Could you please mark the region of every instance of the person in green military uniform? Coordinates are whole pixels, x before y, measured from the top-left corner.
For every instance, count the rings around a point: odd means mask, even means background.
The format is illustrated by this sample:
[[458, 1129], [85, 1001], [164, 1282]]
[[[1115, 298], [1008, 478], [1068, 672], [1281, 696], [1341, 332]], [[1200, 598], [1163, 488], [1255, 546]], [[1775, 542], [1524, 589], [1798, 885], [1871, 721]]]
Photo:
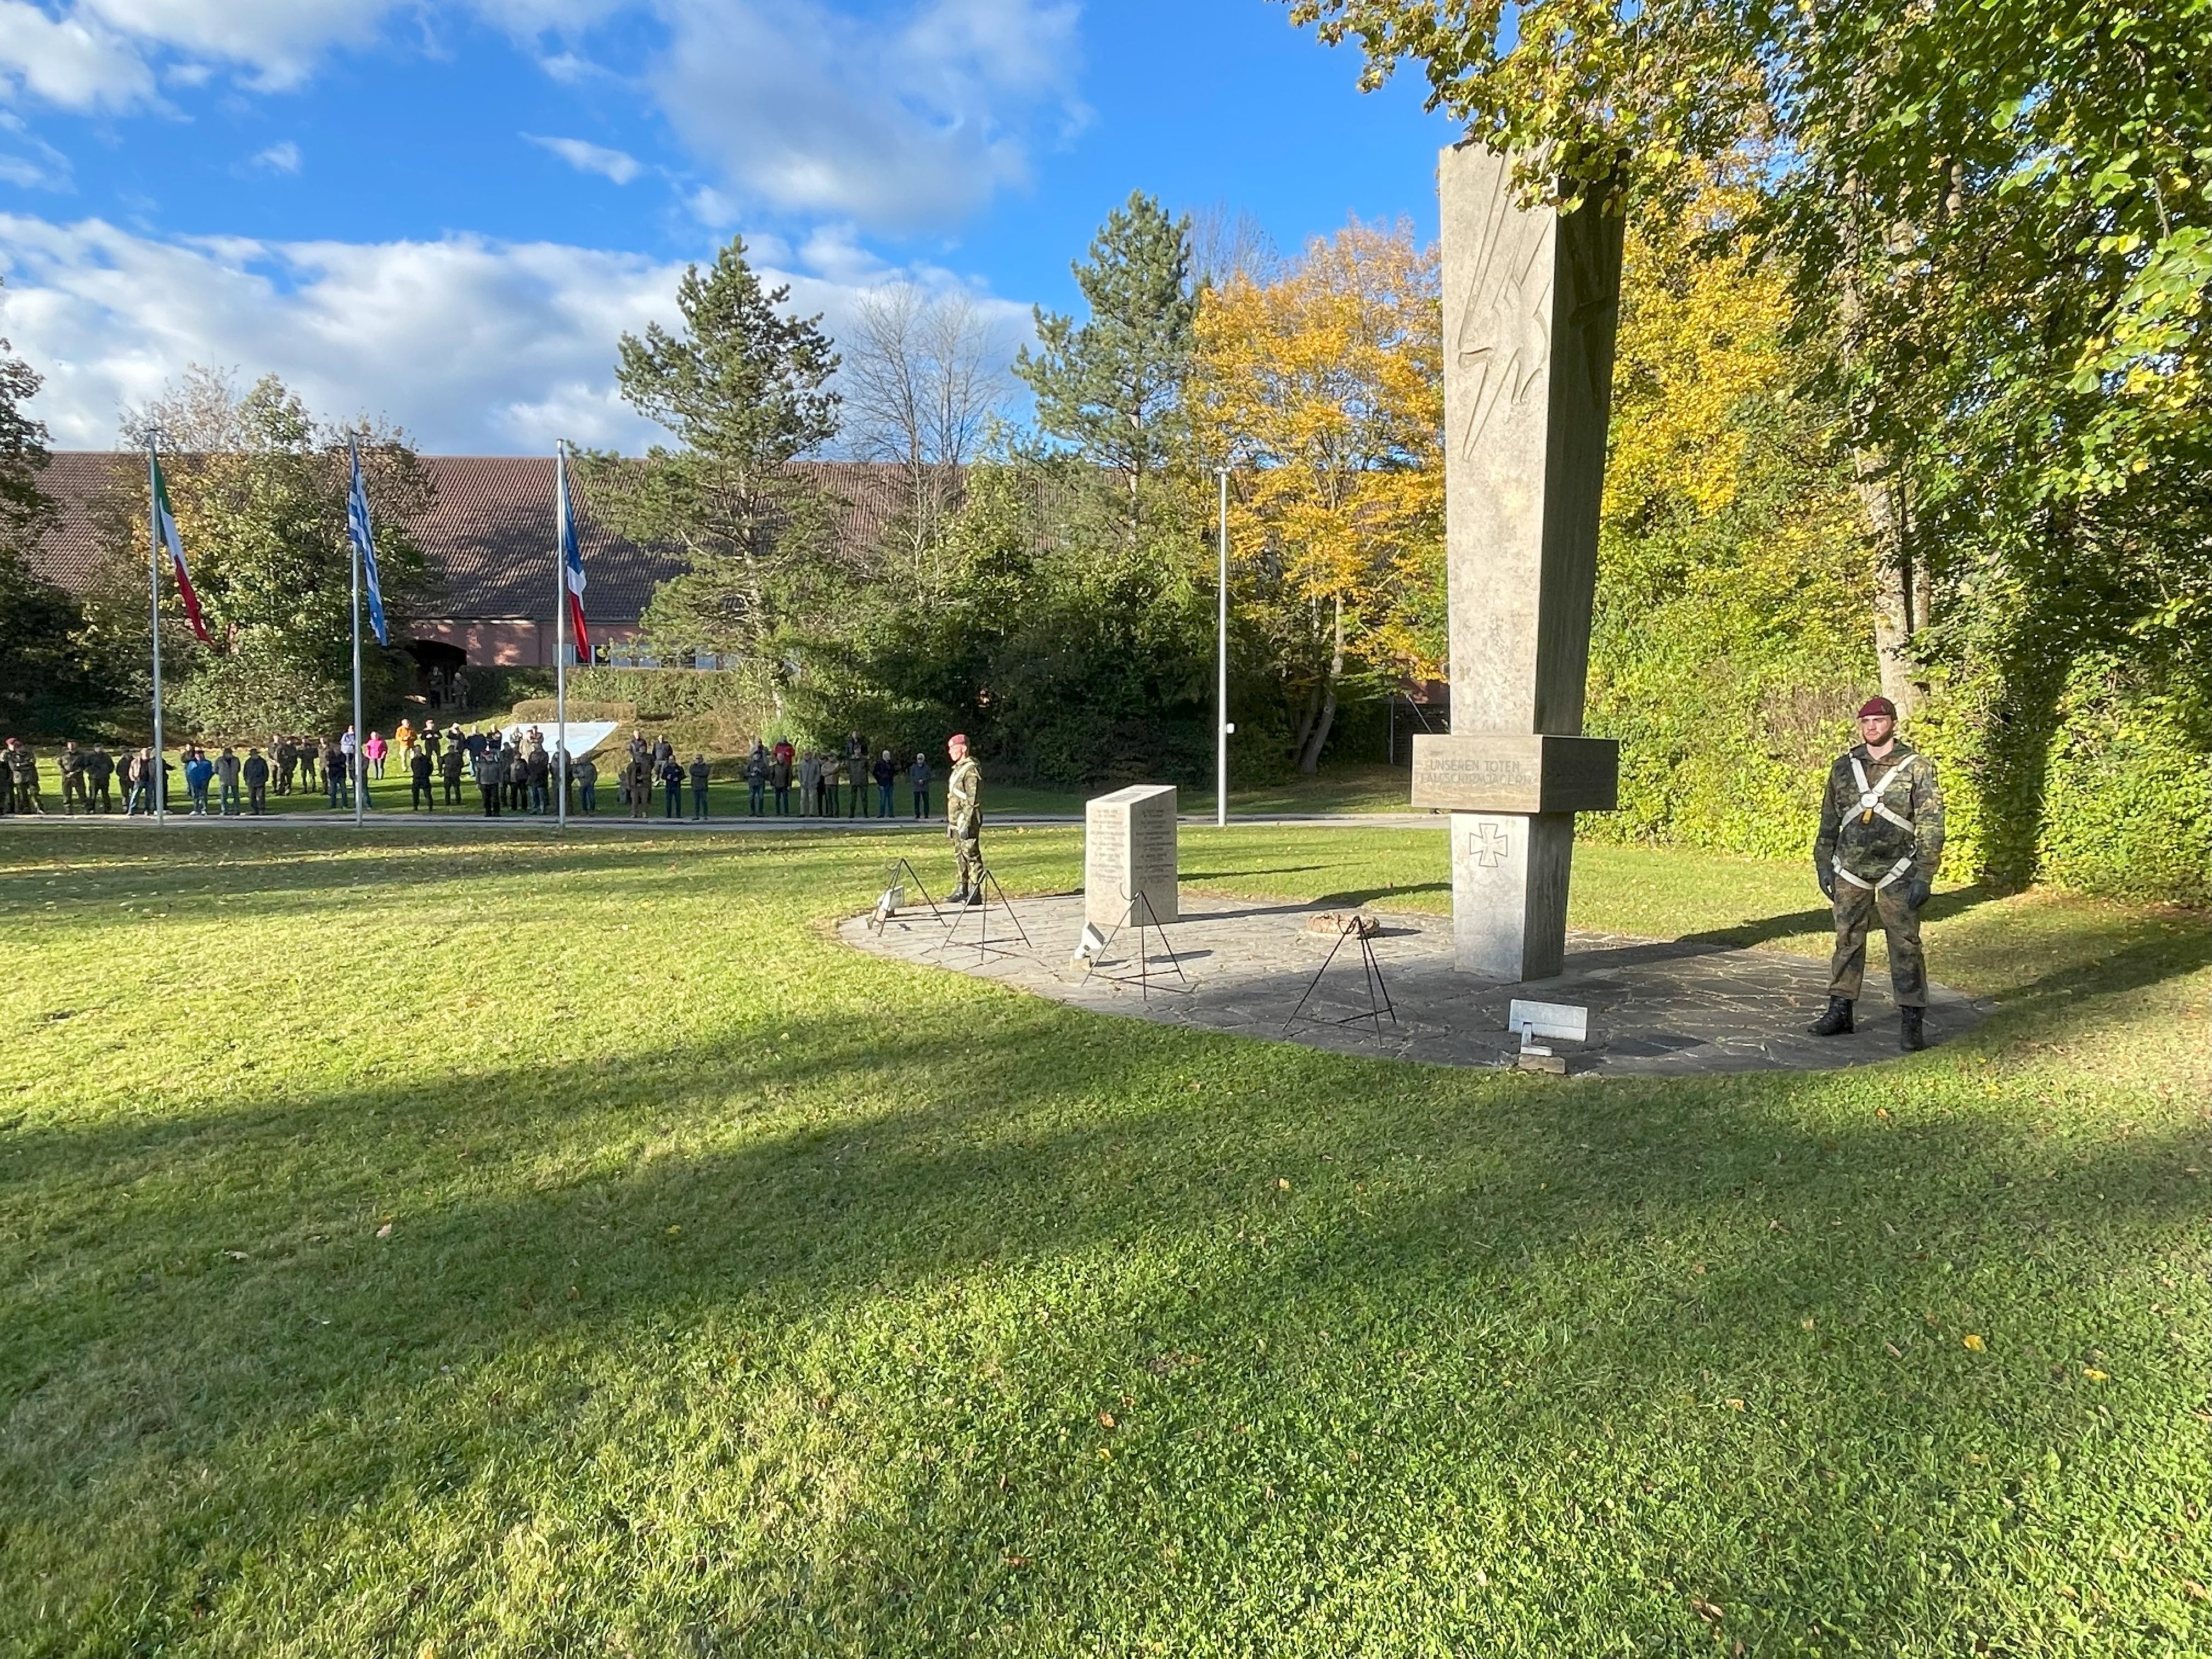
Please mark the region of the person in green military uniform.
[[58, 760], [64, 815], [75, 815], [80, 805], [88, 814], [92, 809], [86, 787], [85, 757], [74, 739], [66, 741]]
[[948, 753], [952, 763], [946, 786], [947, 836], [954, 842], [958, 885], [949, 901], [954, 904], [983, 904], [984, 869], [980, 847], [981, 781], [980, 766], [970, 756], [965, 734], [954, 734], [948, 741]]
[[1831, 767], [1814, 854], [1817, 881], [1832, 902], [1836, 936], [1827, 1011], [1809, 1030], [1816, 1036], [1842, 1036], [1854, 1030], [1854, 1004], [1861, 988], [1868, 933], [1877, 919], [1887, 939], [1893, 994], [1900, 1013], [1899, 1047], [1908, 1052], [1925, 1048], [1926, 973], [1918, 918], [1940, 867], [1945, 827], [1943, 800], [1932, 763], [1898, 736], [1895, 706], [1879, 696], [1861, 707], [1857, 721], [1861, 741]]

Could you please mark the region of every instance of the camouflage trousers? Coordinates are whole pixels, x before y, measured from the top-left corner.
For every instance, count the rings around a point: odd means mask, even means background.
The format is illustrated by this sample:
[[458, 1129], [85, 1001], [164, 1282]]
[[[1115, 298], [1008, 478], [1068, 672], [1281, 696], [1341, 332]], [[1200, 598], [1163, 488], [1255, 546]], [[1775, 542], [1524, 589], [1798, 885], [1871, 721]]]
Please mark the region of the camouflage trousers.
[[1894, 1000], [1899, 1006], [1924, 1007], [1927, 1004], [1925, 964], [1920, 938], [1918, 913], [1905, 903], [1903, 878], [1875, 891], [1838, 879], [1832, 907], [1836, 936], [1829, 994], [1856, 1001], [1862, 986], [1868, 936], [1877, 919], [1887, 940]]
[[973, 894], [981, 894], [985, 869], [980, 848], [980, 828], [974, 830], [957, 834], [953, 836], [958, 880], [958, 890]]

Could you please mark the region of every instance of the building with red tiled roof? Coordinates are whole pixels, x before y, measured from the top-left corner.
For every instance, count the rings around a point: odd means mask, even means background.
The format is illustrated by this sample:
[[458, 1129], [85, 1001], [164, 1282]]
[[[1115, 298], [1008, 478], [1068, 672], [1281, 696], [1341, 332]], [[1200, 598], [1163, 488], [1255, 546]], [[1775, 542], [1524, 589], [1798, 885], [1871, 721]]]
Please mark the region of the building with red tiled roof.
[[[407, 527], [424, 555], [434, 598], [423, 615], [395, 618], [397, 633], [423, 665], [550, 665], [555, 647], [555, 463], [550, 456], [423, 456], [418, 459], [434, 492], [433, 507]], [[144, 458], [139, 452], [58, 452], [39, 477], [39, 487], [58, 504], [55, 522], [31, 561], [35, 574], [72, 592], [85, 591], [103, 554], [90, 511], [94, 500], [119, 483], [143, 484]], [[586, 606], [596, 643], [618, 643], [633, 638], [656, 586], [684, 568], [676, 550], [629, 542], [599, 522], [581, 479], [571, 475], [572, 498], [587, 583]], [[827, 462], [805, 466], [827, 492], [842, 540], [856, 548], [873, 544], [896, 513], [900, 489], [898, 470], [877, 464]]]

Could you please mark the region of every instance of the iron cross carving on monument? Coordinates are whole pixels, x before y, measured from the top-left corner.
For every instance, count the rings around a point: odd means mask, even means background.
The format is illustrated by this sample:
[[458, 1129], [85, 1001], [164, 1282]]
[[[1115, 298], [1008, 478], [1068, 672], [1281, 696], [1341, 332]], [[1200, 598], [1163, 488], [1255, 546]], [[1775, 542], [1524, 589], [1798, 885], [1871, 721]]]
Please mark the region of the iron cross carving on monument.
[[1496, 869], [1504, 865], [1510, 853], [1510, 838], [1507, 832], [1495, 824], [1483, 823], [1478, 827], [1475, 848], [1477, 860], [1483, 869]]

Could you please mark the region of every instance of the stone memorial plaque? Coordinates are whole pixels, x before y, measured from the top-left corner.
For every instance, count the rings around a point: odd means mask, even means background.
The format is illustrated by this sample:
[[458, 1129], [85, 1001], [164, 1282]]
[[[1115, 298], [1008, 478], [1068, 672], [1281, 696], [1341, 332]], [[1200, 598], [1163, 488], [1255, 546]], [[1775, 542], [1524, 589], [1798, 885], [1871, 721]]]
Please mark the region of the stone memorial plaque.
[[1611, 810], [1617, 805], [1618, 745], [1611, 740], [1541, 734], [1486, 733], [1468, 735], [1417, 734], [1413, 740], [1412, 804], [1418, 809], [1536, 814]]
[[1132, 901], [1141, 896], [1149, 908], [1139, 907], [1137, 920], [1168, 923], [1178, 920], [1177, 791], [1174, 786], [1133, 786], [1086, 802], [1085, 878], [1085, 919], [1107, 930], [1130, 921]]

